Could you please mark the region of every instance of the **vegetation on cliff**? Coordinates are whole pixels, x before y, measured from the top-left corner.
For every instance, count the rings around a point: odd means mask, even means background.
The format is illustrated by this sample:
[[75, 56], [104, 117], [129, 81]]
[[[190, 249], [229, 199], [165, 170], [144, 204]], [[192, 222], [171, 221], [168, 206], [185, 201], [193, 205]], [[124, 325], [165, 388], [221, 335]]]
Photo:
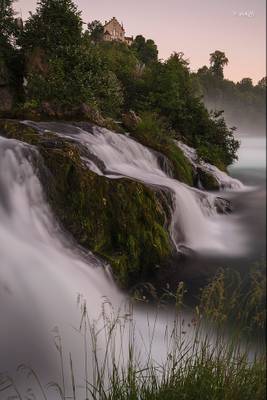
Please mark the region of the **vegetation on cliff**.
[[[189, 144], [196, 148], [204, 159], [224, 168], [235, 160], [238, 143], [234, 138], [232, 130], [227, 127], [221, 115], [215, 114], [211, 115], [206, 109], [198, 92], [194, 74], [191, 73], [188, 62], [181, 53], [175, 53], [166, 61], [159, 60], [157, 46], [153, 41], [140, 35], [136, 37], [131, 47], [124, 43], [108, 43], [101, 40], [102, 26], [97, 20], [90, 23], [87, 30], [83, 31], [81, 15], [74, 3], [70, 0], [38, 0], [36, 11], [26, 21], [23, 29], [7, 35], [14, 49], [19, 49], [24, 85], [21, 79], [17, 85], [18, 100], [15, 107], [1, 115], [23, 116], [29, 118], [48, 118], [70, 119], [75, 118], [91, 120], [97, 123], [101, 120], [100, 116], [121, 120], [123, 114], [132, 110], [139, 114], [151, 114], [151, 118], [156, 118], [161, 126], [164, 125], [164, 133], [167, 137], [180, 136]], [[8, 64], [8, 58], [0, 48], [4, 63]]]

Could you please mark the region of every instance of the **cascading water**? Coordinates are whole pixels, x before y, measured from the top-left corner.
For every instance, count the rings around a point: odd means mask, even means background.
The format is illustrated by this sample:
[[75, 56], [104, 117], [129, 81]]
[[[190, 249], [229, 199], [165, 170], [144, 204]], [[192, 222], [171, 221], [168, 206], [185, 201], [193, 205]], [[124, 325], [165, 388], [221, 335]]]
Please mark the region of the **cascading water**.
[[[108, 296], [116, 305], [121, 296], [100, 262], [91, 254], [87, 254], [86, 259], [72, 251], [70, 244], [64, 237], [63, 233], [45, 201], [41, 185], [33, 166], [38, 159], [38, 153], [31, 147], [15, 140], [5, 139], [0, 137], [0, 277], [0, 312], [1, 318], [0, 341], [0, 371], [12, 371], [22, 362], [38, 366], [39, 372], [44, 370], [44, 381], [54, 378], [55, 356], [53, 347], [50, 342], [52, 338], [47, 331], [57, 325], [64, 326], [65, 330], [73, 331], [73, 326], [78, 327], [80, 316], [75, 303], [78, 294], [82, 294], [87, 300], [91, 318], [98, 318], [104, 296]], [[51, 375], [46, 377], [48, 370]]]
[[208, 173], [212, 175], [218, 183], [222, 190], [240, 190], [244, 189], [244, 185], [237, 179], [233, 178], [224, 172], [220, 170], [215, 166], [205, 162], [199, 158], [195, 149], [191, 147], [180, 141], [176, 141], [177, 146], [181, 149], [189, 161], [195, 168], [199, 168]]
[[[116, 308], [127, 299], [119, 292], [103, 265], [93, 254], [84, 253], [79, 249], [74, 250], [73, 245], [61, 228], [46, 202], [38, 175], [43, 162], [35, 148], [18, 141], [0, 137], [0, 307], [1, 319], [0, 342], [0, 372], [5, 371], [12, 374], [21, 362], [34, 366], [43, 382], [57, 379], [59, 369], [58, 356], [53, 347], [52, 338], [48, 331], [59, 325], [64, 338], [65, 349], [71, 351], [79, 381], [83, 383], [81, 338], [73, 328], [79, 326], [81, 316], [75, 304], [77, 294], [82, 294], [87, 302], [90, 319], [97, 319], [102, 310], [103, 296], [108, 298]], [[171, 178], [161, 169], [157, 154], [124, 135], [119, 135], [102, 128], [93, 127], [91, 132], [71, 125], [47, 123], [34, 124], [40, 131], [49, 130], [77, 142], [87, 166], [96, 173], [114, 179], [126, 177], [140, 181], [152, 187], [159, 187], [172, 192], [174, 207], [170, 230], [173, 241], [179, 251], [184, 245], [198, 251], [242, 251], [242, 243], [235, 242], [231, 247], [232, 237], [238, 237], [237, 226], [226, 220], [227, 216], [216, 215], [214, 204], [214, 196], [189, 187]], [[159, 320], [154, 334], [153, 357], [164, 357], [166, 351], [164, 341], [167, 320], [165, 313]], [[150, 339], [146, 331], [147, 318], [143, 312], [135, 312], [136, 324], [141, 333], [139, 340], [141, 346]], [[59, 397], [50, 395], [49, 400]], [[84, 384], [80, 385], [83, 393]]]
[[48, 130], [73, 140], [87, 149], [87, 154], [84, 159], [89, 169], [99, 174], [114, 179], [125, 177], [135, 179], [153, 187], [165, 188], [173, 195], [173, 212], [170, 230], [172, 239], [177, 251], [182, 251], [186, 248], [198, 252], [239, 254], [244, 251], [245, 245], [244, 236], [240, 235], [238, 226], [228, 221], [226, 216], [218, 216], [215, 204], [216, 196], [190, 187], [170, 177], [162, 170], [158, 161], [157, 154], [125, 135], [114, 133], [106, 129], [95, 127], [83, 126], [83, 128], [57, 123], [34, 123], [35, 128], [44, 131]]

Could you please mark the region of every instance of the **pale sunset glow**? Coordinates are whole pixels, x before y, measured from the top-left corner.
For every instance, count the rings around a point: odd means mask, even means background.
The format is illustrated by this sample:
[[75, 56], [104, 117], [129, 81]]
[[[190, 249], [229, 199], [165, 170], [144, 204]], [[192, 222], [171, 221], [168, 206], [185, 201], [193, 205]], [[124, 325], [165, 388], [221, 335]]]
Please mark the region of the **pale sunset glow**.
[[[196, 70], [204, 65], [209, 65], [209, 54], [217, 49], [225, 52], [229, 60], [229, 65], [225, 67], [225, 77], [236, 82], [245, 77], [252, 77], [254, 84], [266, 74], [266, 41], [265, 36], [266, 14], [266, 5], [264, 0], [234, 0], [230, 1], [208, 0], [203, 1], [189, 0], [167, 0], [163, 3], [159, 0], [132, 1], [128, 0], [101, 0], [96, 2], [91, 0], [77, 0], [76, 4], [82, 12], [83, 21], [88, 22], [96, 19], [104, 22], [115, 16], [118, 20], [123, 22], [128, 35], [133, 36], [141, 34], [148, 38], [152, 38], [158, 46], [160, 58], [165, 59], [174, 51], [182, 51], [190, 61], [191, 69]], [[23, 18], [27, 18], [29, 11], [33, 11], [36, 6], [36, 0], [19, 0], [16, 5], [17, 10], [21, 10]]]

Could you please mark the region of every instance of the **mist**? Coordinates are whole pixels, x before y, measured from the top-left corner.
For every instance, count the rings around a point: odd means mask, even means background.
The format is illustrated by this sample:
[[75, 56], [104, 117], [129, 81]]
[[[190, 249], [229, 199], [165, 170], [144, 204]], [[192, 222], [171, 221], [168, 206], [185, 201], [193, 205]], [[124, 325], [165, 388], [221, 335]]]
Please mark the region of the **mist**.
[[235, 99], [219, 99], [214, 96], [204, 96], [204, 101], [205, 105], [209, 111], [214, 110], [224, 110], [224, 117], [229, 127], [236, 127], [236, 136], [257, 136], [264, 137], [266, 134], [266, 116], [265, 112], [266, 108], [266, 96], [258, 105], [257, 102], [252, 102], [247, 106], [239, 102]]

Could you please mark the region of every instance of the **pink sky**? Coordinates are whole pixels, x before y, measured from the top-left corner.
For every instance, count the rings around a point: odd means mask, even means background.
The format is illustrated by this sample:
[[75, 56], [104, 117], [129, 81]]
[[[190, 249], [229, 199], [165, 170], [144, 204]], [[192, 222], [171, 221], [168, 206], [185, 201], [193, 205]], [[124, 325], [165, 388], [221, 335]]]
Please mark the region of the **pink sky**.
[[[158, 46], [160, 58], [165, 59], [174, 51], [183, 51], [190, 62], [191, 69], [196, 70], [200, 67], [209, 63], [209, 54], [216, 49], [224, 51], [229, 59], [229, 64], [225, 69], [225, 77], [232, 80], [237, 81], [245, 77], [251, 77], [255, 83], [266, 74], [266, 4], [265, 0], [140, 0], [75, 0], [82, 13], [83, 20], [87, 22], [96, 19], [104, 21], [116, 16], [119, 21], [123, 21], [127, 34], [132, 35], [142, 34], [146, 37], [154, 39]], [[15, 7], [22, 12], [24, 20], [28, 15], [28, 11], [35, 9], [36, 0], [18, 0]]]

